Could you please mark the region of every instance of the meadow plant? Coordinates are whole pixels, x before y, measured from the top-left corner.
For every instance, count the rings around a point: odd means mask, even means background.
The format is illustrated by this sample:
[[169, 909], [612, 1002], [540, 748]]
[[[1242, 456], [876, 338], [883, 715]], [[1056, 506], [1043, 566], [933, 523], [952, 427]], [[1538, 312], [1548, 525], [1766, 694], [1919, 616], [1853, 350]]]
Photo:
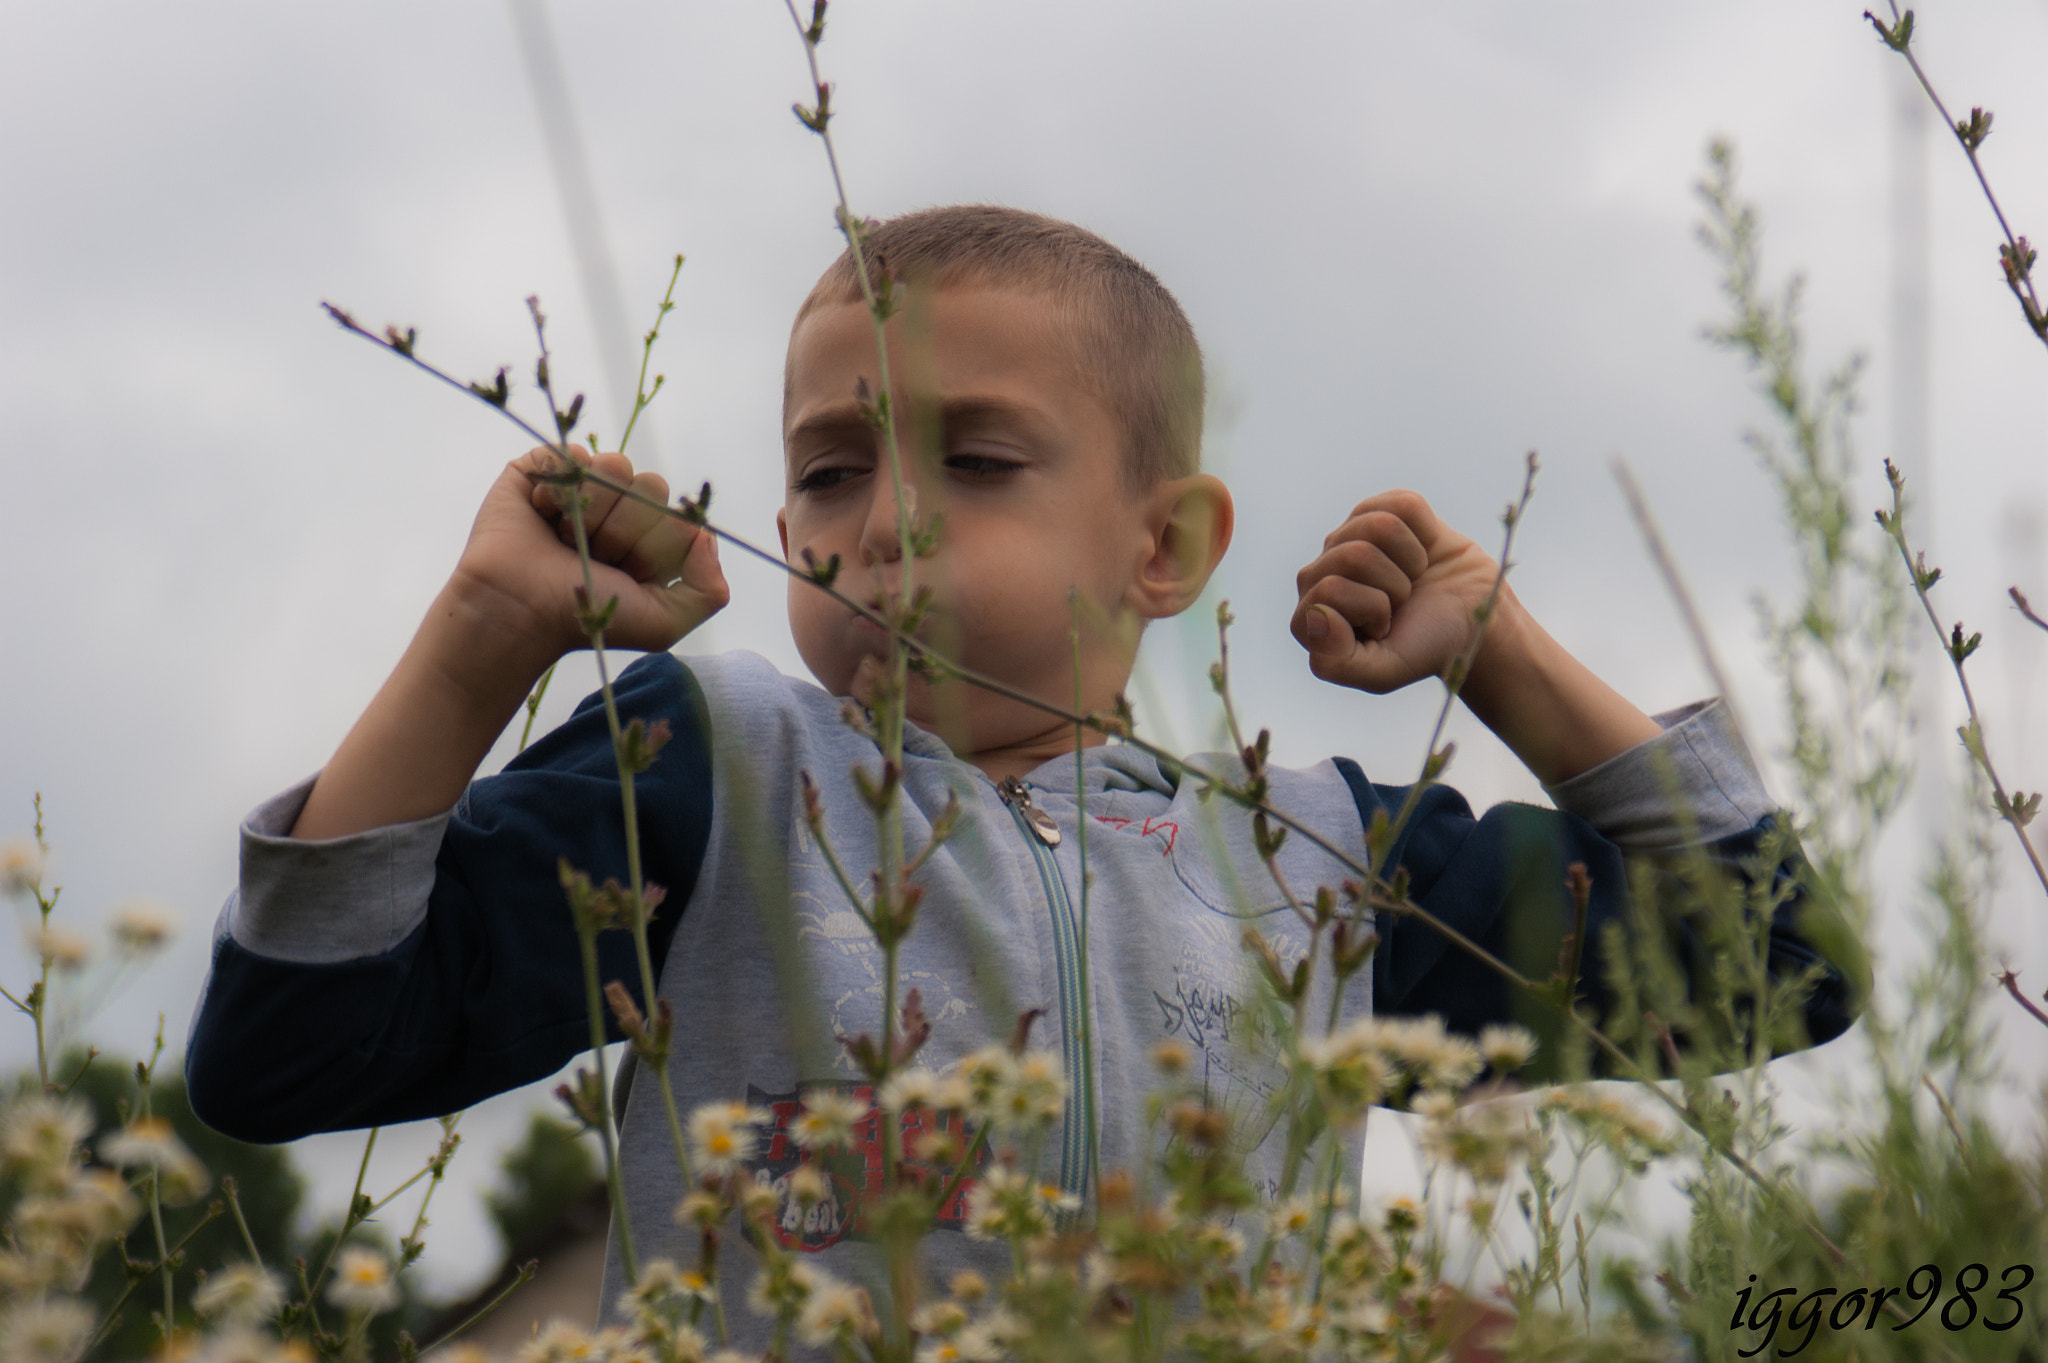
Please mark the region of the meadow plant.
[[[1366, 830], [1367, 858], [1352, 859], [1271, 801], [1269, 730], [1247, 740], [1231, 692], [1227, 603], [1210, 678], [1234, 752], [1214, 770], [1146, 742], [1122, 699], [1102, 714], [1057, 706], [964, 668], [918, 634], [931, 594], [908, 570], [892, 593], [858, 601], [837, 590], [839, 561], [787, 563], [710, 520], [711, 485], [674, 505], [594, 469], [579, 396], [557, 398], [542, 308], [530, 299], [542, 423], [514, 412], [508, 372], [467, 383], [421, 358], [415, 329], [373, 331], [330, 304], [337, 323], [499, 411], [556, 457], [551, 473], [584, 572], [577, 617], [596, 661], [623, 809], [626, 880], [600, 883], [564, 862], [559, 879], [579, 936], [593, 1058], [559, 1096], [601, 1140], [624, 1279], [611, 1326], [550, 1324], [520, 1359], [727, 1360], [733, 1310], [770, 1321], [774, 1359], [805, 1350], [844, 1360], [1425, 1358], [1636, 1359], [1753, 1357], [1783, 1324], [1819, 1357], [2038, 1357], [2043, 1333], [2023, 1311], [1997, 1324], [1987, 1282], [2040, 1247], [2044, 1161], [2008, 1155], [1980, 1113], [1982, 957], [1973, 922], [1988, 852], [1975, 834], [1947, 851], [1931, 882], [1943, 935], [1917, 988], [1934, 1026], [1869, 1028], [1882, 1092], [1879, 1128], [1822, 1142], [1851, 1190], [1823, 1204], [1789, 1156], [1764, 1063], [1803, 1042], [1801, 1004], [1814, 979], [1772, 972], [1770, 925], [1798, 888], [1867, 925], [1873, 849], [1904, 788], [1905, 591], [1885, 553], [1858, 538], [1849, 443], [1855, 367], [1813, 391], [1802, 377], [1796, 289], [1775, 301], [1760, 292], [1755, 215], [1738, 196], [1732, 152], [1717, 146], [1702, 191], [1734, 318], [1714, 335], [1756, 366], [1788, 444], [1758, 442], [1799, 546], [1800, 599], [1764, 620], [1794, 737], [1789, 757], [1800, 797], [1737, 884], [1700, 854], [1634, 868], [1634, 933], [1586, 941], [1587, 870], [1568, 867], [1564, 889], [1579, 914], [1552, 974], [1532, 977], [1417, 906], [1393, 854], [1404, 825], [1454, 757], [1441, 732], [1481, 638], [1447, 669], [1444, 705], [1405, 803]], [[889, 645], [843, 715], [876, 749], [876, 764], [851, 773], [876, 827], [876, 874], [862, 885], [827, 835], [814, 782], [802, 772], [808, 828], [884, 964], [875, 1030], [840, 1040], [869, 1097], [810, 1091], [788, 1130], [803, 1158], [774, 1184], [746, 1172], [771, 1114], [728, 1099], [681, 1111], [667, 1076], [675, 1021], [658, 997], [647, 929], [666, 892], [642, 876], [634, 784], [673, 735], [618, 712], [604, 643], [617, 600], [599, 600], [586, 521], [590, 484], [657, 509], [785, 570], [883, 628]], [[1094, 731], [1148, 752], [1248, 816], [1258, 856], [1310, 946], [1290, 963], [1245, 915], [1246, 958], [1263, 988], [1252, 1026], [1286, 1072], [1268, 1113], [1287, 1133], [1278, 1196], [1262, 1199], [1237, 1154], [1246, 1147], [1178, 1044], [1157, 1046], [1142, 1118], [1159, 1158], [1137, 1169], [1100, 1169], [1090, 1029], [1065, 1054], [1029, 1045], [1033, 1018], [943, 1068], [919, 1063], [935, 1024], [898, 965], [919, 913], [918, 870], [956, 829], [952, 807], [911, 850], [899, 795], [911, 674], [1006, 694], [1076, 727]], [[265, 1264], [228, 1182], [205, 1219], [233, 1214], [249, 1256], [213, 1270], [180, 1315], [161, 1207], [206, 1197], [211, 1176], [149, 1105], [157, 1055], [138, 1068], [131, 1119], [98, 1147], [43, 1044], [53, 989], [85, 962], [41, 885], [49, 847], [37, 836], [0, 860], [8, 891], [34, 903], [40, 976], [14, 1004], [36, 1023], [38, 1068], [0, 1117], [6, 1212], [0, 1352], [8, 1358], [75, 1360], [109, 1337], [129, 1296], [160, 1279], [163, 1355], [363, 1359], [421, 1249], [427, 1206], [460, 1139], [451, 1115], [433, 1157], [383, 1197], [363, 1191], [377, 1132], [369, 1133], [345, 1218], [317, 1266]], [[1341, 1018], [1344, 984], [1371, 965], [1382, 925], [1405, 914], [1500, 972], [1547, 1022], [1459, 1038], [1433, 1018]], [[826, 151], [840, 229], [877, 342], [879, 389], [855, 394], [889, 464], [903, 564], [929, 556], [946, 530], [909, 498], [883, 328], [912, 292], [871, 249], [871, 223], [852, 210], [831, 132], [833, 90], [819, 68], [826, 0], [803, 15], [787, 0], [812, 92], [794, 111]], [[623, 1198], [605, 1046], [615, 1030], [654, 1081], [684, 1194], [672, 1213], [697, 1247], [691, 1263], [636, 1254], [632, 1209]], [[849, 1284], [783, 1247], [776, 1229], [801, 1223], [832, 1195], [822, 1160], [870, 1134], [880, 1142], [883, 1181], [861, 1227], [880, 1253], [880, 1281]], [[1647, 1288], [1641, 1264], [1594, 1253], [1628, 1182], [1681, 1161], [1691, 1226]], [[1428, 1174], [1420, 1199], [1364, 1204], [1345, 1158], [1374, 1105], [1413, 1113]], [[1007, 1247], [1012, 1278], [927, 1281], [915, 1248], [950, 1208], [973, 1237]], [[75, 1295], [91, 1265], [148, 1218], [156, 1258], [127, 1264], [129, 1291], [102, 1316]], [[1973, 708], [1963, 743], [2021, 842], [2039, 801], [1999, 782]], [[412, 1228], [391, 1257], [354, 1237], [365, 1223], [424, 1181]], [[1345, 864], [1340, 884], [1290, 885], [1277, 853], [1299, 836]], [[1553, 1078], [1632, 1078], [1631, 1100], [1573, 1083], [1523, 1096], [1514, 1080], [1547, 1047]], [[1937, 575], [1909, 551], [1897, 473], [1892, 508], [1880, 514], [1923, 605]], [[634, 938], [637, 981], [601, 980], [595, 938], [620, 927]], [[1041, 1173], [1063, 1117], [1090, 1174], [1078, 1189]], [[677, 274], [649, 331], [621, 449], [665, 380], [646, 376]], [[2000, 253], [2030, 325], [2045, 338], [2022, 238]], [[1505, 523], [1492, 609], [1533, 490], [1534, 454]], [[1601, 953], [1616, 1005], [1599, 1015], [1581, 989], [1589, 945]], [[760, 1255], [752, 1282], [730, 1282], [724, 1250], [736, 1225]], [[117, 950], [138, 953], [162, 940], [160, 923], [142, 914], [117, 929]], [[1954, 1290], [1931, 1327], [1907, 1331], [1942, 1295], [1914, 1255], [1949, 1265]], [[1683, 919], [1708, 949], [1704, 961], [1674, 951], [1665, 926]], [[1877, 28], [1909, 60], [1910, 14]], [[1945, 636], [1960, 681], [1975, 638]], [[1479, 1304], [1483, 1263], [1510, 1312]], [[1779, 1283], [1826, 1289], [1786, 1305]], [[1087, 942], [1085, 850], [1077, 921]], [[1847, 936], [1829, 954], [1858, 959]]]

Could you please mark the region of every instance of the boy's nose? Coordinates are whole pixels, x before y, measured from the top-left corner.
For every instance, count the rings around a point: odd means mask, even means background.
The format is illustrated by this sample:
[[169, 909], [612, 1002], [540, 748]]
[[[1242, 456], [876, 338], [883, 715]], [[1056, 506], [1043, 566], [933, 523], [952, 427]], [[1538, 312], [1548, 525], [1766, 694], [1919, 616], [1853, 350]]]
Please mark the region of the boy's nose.
[[[898, 525], [896, 496], [892, 478], [885, 463], [876, 470], [873, 480], [873, 495], [859, 545], [863, 563], [896, 562], [901, 558], [901, 544]], [[906, 478], [903, 493], [903, 515], [914, 524], [917, 508], [917, 487]]]

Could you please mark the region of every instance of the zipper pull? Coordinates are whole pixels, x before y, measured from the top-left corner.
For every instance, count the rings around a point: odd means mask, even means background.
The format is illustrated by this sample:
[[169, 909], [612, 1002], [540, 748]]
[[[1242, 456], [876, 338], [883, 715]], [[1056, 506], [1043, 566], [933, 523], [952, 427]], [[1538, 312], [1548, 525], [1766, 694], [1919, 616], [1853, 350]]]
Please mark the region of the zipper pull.
[[1038, 839], [1048, 847], [1060, 845], [1061, 833], [1056, 823], [1048, 813], [1032, 803], [1028, 786], [1012, 775], [1003, 779], [997, 787], [1000, 797], [1015, 810], [1019, 812]]

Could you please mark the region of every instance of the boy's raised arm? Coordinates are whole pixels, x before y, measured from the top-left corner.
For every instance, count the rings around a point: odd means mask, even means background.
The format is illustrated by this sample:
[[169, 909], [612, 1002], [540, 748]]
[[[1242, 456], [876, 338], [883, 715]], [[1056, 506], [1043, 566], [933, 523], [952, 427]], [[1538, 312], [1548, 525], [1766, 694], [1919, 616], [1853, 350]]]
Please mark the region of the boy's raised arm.
[[[460, 560], [392, 673], [318, 778], [290, 834], [297, 839], [334, 838], [425, 817], [451, 808], [546, 667], [585, 642], [575, 600], [584, 580], [563, 491], [538, 479], [560, 462], [545, 446], [509, 464], [484, 499]], [[606, 643], [641, 651], [663, 651], [722, 607], [728, 597], [712, 534], [595, 484], [583, 484], [596, 604], [617, 596], [619, 605], [606, 631]], [[668, 487], [657, 473], [637, 473], [621, 454], [591, 456], [575, 448], [577, 460], [665, 505]]]
[[[1444, 672], [1469, 645], [1476, 628], [1473, 613], [1493, 589], [1499, 565], [1472, 540], [1445, 524], [1419, 494], [1394, 490], [1364, 500], [1326, 541], [1323, 552], [1297, 575], [1299, 601], [1290, 628], [1309, 653], [1312, 672], [1323, 679], [1380, 695]], [[1660, 734], [1660, 726], [1575, 659], [1537, 623], [1506, 583], [1460, 697], [1546, 786], [1578, 775]]]

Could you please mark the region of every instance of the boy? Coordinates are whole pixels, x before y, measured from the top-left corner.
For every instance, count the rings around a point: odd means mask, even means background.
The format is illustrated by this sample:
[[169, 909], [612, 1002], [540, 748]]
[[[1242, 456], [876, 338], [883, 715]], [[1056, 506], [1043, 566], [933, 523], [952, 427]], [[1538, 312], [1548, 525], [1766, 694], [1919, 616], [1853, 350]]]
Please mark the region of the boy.
[[[582, 576], [540, 449], [508, 466], [487, 495], [459, 564], [391, 677], [321, 775], [260, 807], [245, 827], [241, 890], [229, 903], [187, 1059], [195, 1110], [221, 1129], [258, 1141], [437, 1114], [550, 1073], [589, 1043], [584, 993], [555, 865], [563, 857], [596, 879], [623, 875], [621, 819], [607, 728], [592, 702], [493, 778], [469, 782], [545, 667], [582, 643], [571, 597]], [[1132, 671], [1137, 633], [1087, 620], [1167, 618], [1194, 603], [1232, 536], [1230, 494], [1198, 466], [1202, 393], [1197, 343], [1177, 304], [1145, 269], [1088, 232], [1025, 212], [966, 206], [881, 223], [871, 241], [916, 299], [888, 328], [905, 446], [903, 507], [855, 393], [879, 386], [871, 324], [844, 256], [819, 280], [794, 324], [786, 367], [784, 555], [841, 559], [840, 590], [863, 601], [900, 583], [899, 518], [945, 514], [935, 553], [914, 563], [935, 594], [923, 634], [962, 664], [1064, 707], [1077, 699], [1071, 589], [1082, 595], [1078, 709], [1107, 712]], [[1248, 912], [1286, 958], [1304, 939], [1252, 847], [1244, 815], [1138, 750], [1089, 737], [1084, 753], [1091, 910], [1088, 933], [1099, 1113], [1081, 1110], [1074, 728], [1037, 709], [978, 688], [912, 682], [902, 788], [906, 847], [917, 850], [952, 795], [965, 811], [959, 829], [916, 875], [926, 894], [901, 964], [936, 1027], [919, 1062], [935, 1068], [1011, 1030], [1019, 1010], [1043, 1007], [1036, 1043], [1060, 1045], [1074, 1086], [1041, 1175], [1078, 1195], [1092, 1185], [1084, 1129], [1097, 1126], [1104, 1170], [1149, 1159], [1138, 1112], [1154, 1043], [1170, 1037], [1188, 1050], [1212, 1099], [1246, 1122], [1249, 1169], [1270, 1188], [1280, 1157], [1264, 1104], [1282, 1069], [1232, 1040], [1251, 989], [1239, 940]], [[595, 487], [588, 512], [599, 599], [619, 598], [608, 642], [650, 652], [619, 678], [621, 716], [667, 720], [676, 736], [637, 785], [646, 875], [669, 891], [650, 933], [677, 1032], [670, 1072], [680, 1105], [743, 1100], [778, 1114], [747, 1167], [774, 1179], [796, 1162], [784, 1128], [804, 1091], [854, 1087], [851, 1062], [827, 1039], [877, 1030], [880, 952], [847, 906], [805, 824], [798, 772], [819, 783], [827, 834], [857, 885], [874, 869], [873, 823], [848, 774], [876, 751], [840, 714], [887, 643], [881, 631], [793, 576], [788, 601], [795, 642], [821, 687], [785, 678], [751, 654], [679, 661], [665, 651], [727, 602], [712, 536]], [[1754, 849], [1769, 802], [1718, 704], [1648, 718], [1569, 657], [1505, 589], [1462, 696], [1572, 814], [1508, 807], [1477, 820], [1448, 788], [1427, 793], [1396, 850], [1417, 901], [1497, 952], [1528, 928], [1551, 963], [1570, 918], [1563, 868], [1583, 861], [1594, 879], [1590, 934], [1627, 904], [1621, 850], [1668, 849], [1695, 835], [1728, 861]], [[1292, 628], [1318, 678], [1376, 693], [1439, 675], [1467, 645], [1497, 565], [1410, 492], [1360, 502], [1300, 574]], [[1502, 982], [1408, 919], [1386, 920], [1373, 968], [1352, 980], [1344, 1012], [1436, 1012], [1461, 1032], [1510, 1014]], [[682, 1190], [659, 1104], [638, 1091], [621, 1116], [621, 1158], [639, 1256], [691, 1261], [695, 1234], [670, 1220]], [[1274, 775], [1272, 800], [1363, 862], [1371, 813], [1402, 800], [1340, 759]], [[1827, 968], [1806, 1012], [1813, 1042], [1837, 1035], [1861, 1006], [1860, 964], [1829, 964], [1793, 923], [1796, 899], [1777, 915], [1773, 969]], [[861, 1178], [782, 1236], [847, 1274]], [[1296, 836], [1277, 861], [1300, 893], [1345, 877], [1339, 862]], [[1004, 1249], [943, 1231], [925, 1242], [941, 1263], [1003, 1273]], [[603, 975], [640, 994], [629, 945], [614, 931], [601, 940]], [[665, 502], [662, 479], [600, 454], [593, 466]], [[728, 1284], [752, 1279], [744, 1248], [729, 1238]], [[620, 1285], [616, 1227], [605, 1309]], [[1665, 774], [1676, 773], [1682, 808], [1667, 810]]]

